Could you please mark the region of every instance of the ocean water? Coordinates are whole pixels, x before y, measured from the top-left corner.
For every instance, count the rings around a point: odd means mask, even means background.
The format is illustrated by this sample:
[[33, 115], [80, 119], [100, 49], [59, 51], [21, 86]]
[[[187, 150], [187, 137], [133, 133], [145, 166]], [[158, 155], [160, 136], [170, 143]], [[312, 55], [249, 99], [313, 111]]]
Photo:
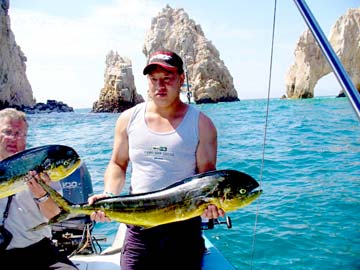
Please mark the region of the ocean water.
[[[251, 175], [260, 183], [263, 193], [261, 197], [251, 205], [227, 214], [232, 219], [232, 228], [228, 229], [225, 225], [218, 225], [212, 230], [203, 231], [206, 235], [236, 269], [360, 269], [360, 122], [346, 98], [327, 97], [308, 100], [286, 100], [270, 99], [268, 119], [266, 118], [267, 100], [243, 100], [239, 102], [199, 105], [194, 105], [212, 118], [218, 130], [218, 169], [236, 169]], [[28, 115], [30, 124], [28, 143], [28, 148], [48, 144], [65, 144], [74, 148], [86, 163], [92, 177], [94, 192], [103, 192], [103, 175], [111, 154], [115, 121], [120, 114], [103, 113], [99, 114], [91, 113], [89, 109], [81, 109], [71, 113], [60, 113]], [[96, 236], [105, 236], [108, 241], [100, 242], [103, 248], [108, 247], [115, 236], [118, 223], [97, 223], [93, 231]]]

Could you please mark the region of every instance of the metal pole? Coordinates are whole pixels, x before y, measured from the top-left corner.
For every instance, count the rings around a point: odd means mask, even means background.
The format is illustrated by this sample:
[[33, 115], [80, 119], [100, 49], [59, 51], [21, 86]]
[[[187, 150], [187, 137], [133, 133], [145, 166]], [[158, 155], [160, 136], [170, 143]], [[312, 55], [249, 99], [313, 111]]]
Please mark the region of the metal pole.
[[192, 103], [191, 102], [191, 95], [189, 81], [188, 76], [188, 72], [186, 67], [186, 77], [187, 91], [186, 96], [187, 94], [188, 104]]
[[340, 84], [349, 100], [359, 119], [360, 119], [360, 95], [358, 91], [352, 82], [339, 59], [333, 49], [326, 37], [322, 31], [321, 28], [312, 14], [305, 1], [301, 0], [294, 0], [294, 1], [303, 17], [310, 30], [311, 30], [313, 35], [324, 55], [328, 61]]

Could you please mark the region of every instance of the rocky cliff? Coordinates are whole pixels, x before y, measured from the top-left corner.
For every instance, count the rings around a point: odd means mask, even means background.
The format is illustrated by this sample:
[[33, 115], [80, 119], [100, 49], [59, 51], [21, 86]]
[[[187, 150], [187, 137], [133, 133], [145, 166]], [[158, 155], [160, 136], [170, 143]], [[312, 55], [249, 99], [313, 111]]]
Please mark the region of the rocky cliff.
[[26, 67], [25, 63], [27, 59], [19, 46], [16, 44], [14, 35], [10, 27], [10, 18], [8, 14], [9, 4], [9, 0], [0, 0], [0, 108], [11, 106], [22, 106], [20, 105], [32, 106], [35, 104], [32, 89], [26, 75]]
[[182, 9], [174, 9], [167, 5], [158, 15], [152, 19], [151, 26], [146, 36], [143, 52], [147, 58], [153, 52], [158, 49], [163, 48], [172, 50], [179, 54], [184, 60], [193, 97], [196, 103], [211, 103], [223, 101], [239, 101], [236, 89], [234, 88], [233, 79], [228, 69], [220, 58], [220, 54], [211, 41], [207, 40], [202, 30], [200, 25], [196, 24], [194, 20], [190, 19], [187, 13]]
[[[310, 98], [314, 97], [314, 89], [319, 79], [333, 71], [322, 53], [310, 30], [306, 30], [298, 41], [295, 51], [295, 62], [290, 68], [286, 76], [286, 93], [288, 98]], [[360, 91], [360, 8], [350, 9], [344, 15], [340, 17], [330, 31], [329, 41], [333, 48], [353, 82], [356, 88]]]
[[99, 101], [94, 102], [92, 110], [94, 112], [121, 112], [139, 103], [144, 101], [143, 97], [139, 94], [137, 94], [133, 76], [131, 60], [125, 57], [121, 57], [117, 52], [110, 51], [106, 57], [106, 65], [104, 75], [104, 86], [100, 92]]

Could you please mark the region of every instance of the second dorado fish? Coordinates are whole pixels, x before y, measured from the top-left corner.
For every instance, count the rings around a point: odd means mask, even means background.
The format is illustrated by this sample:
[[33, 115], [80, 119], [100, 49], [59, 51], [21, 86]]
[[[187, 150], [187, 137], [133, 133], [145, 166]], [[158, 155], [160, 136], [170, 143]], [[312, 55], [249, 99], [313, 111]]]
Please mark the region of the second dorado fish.
[[31, 170], [35, 170], [38, 172], [46, 172], [50, 177], [52, 181], [58, 181], [73, 173], [80, 165], [80, 158], [74, 149], [68, 146], [60, 145], [46, 145], [43, 146], [31, 148], [15, 154], [5, 159], [0, 162], [0, 198], [6, 197], [21, 191], [28, 187], [24, 184], [28, 179], [28, 172]]

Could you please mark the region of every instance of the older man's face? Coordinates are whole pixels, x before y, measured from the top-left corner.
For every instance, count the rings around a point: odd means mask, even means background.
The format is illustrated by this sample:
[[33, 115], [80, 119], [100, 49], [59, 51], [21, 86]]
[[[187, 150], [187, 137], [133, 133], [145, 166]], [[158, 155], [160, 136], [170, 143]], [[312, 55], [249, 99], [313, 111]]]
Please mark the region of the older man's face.
[[0, 120], [0, 160], [4, 159], [18, 152], [25, 150], [26, 144], [27, 127], [26, 124], [23, 120], [11, 120], [7, 117]]

